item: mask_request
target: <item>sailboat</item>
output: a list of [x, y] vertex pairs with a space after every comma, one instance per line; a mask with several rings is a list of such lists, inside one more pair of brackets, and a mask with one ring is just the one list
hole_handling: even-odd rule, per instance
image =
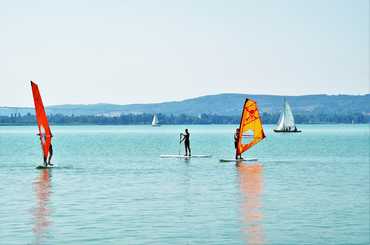
[[[236, 152], [240, 154], [248, 150], [255, 145], [265, 138], [264, 130], [263, 130], [261, 118], [260, 119], [257, 103], [253, 100], [247, 98], [244, 103], [242, 115], [240, 121], [239, 132]], [[257, 159], [220, 159], [220, 162], [228, 162], [249, 161], [257, 161]]]
[[156, 126], [160, 126], [158, 119], [156, 114], [154, 114], [152, 122], [152, 126], [155, 127]]
[[288, 133], [292, 132], [293, 133], [298, 133], [302, 131], [300, 129], [299, 131], [295, 125], [295, 122], [293, 114], [290, 106], [285, 98], [284, 99], [284, 104], [283, 109], [280, 116], [277, 126], [274, 130], [274, 132], [281, 133]]
[[[49, 126], [48, 119], [46, 114], [38, 87], [38, 85], [32, 81], [31, 80], [31, 85], [34, 102], [38, 128], [42, 151], [44, 159], [47, 159], [49, 152], [49, 151], [51, 144], [52, 134]], [[47, 166], [39, 166], [36, 168], [47, 168]]]

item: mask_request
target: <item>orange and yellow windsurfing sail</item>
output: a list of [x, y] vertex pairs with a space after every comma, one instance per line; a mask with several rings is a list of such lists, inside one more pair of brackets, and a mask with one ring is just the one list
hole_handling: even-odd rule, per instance
[[47, 117], [43, 104], [39, 90], [37, 84], [31, 81], [32, 92], [34, 101], [36, 116], [41, 144], [42, 149], [44, 158], [48, 156], [49, 149], [51, 144], [51, 140], [52, 136]]
[[237, 154], [241, 154], [266, 137], [263, 130], [262, 123], [257, 106], [256, 101], [246, 98], [244, 105], [242, 115], [240, 122], [238, 141], [237, 150]]

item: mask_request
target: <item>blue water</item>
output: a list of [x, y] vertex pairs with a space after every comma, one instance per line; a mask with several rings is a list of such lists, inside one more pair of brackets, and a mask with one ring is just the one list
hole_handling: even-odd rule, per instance
[[[53, 126], [54, 161], [57, 167], [51, 170], [36, 170], [35, 166], [41, 163], [40, 148], [35, 127], [0, 127], [0, 244], [55, 244], [88, 245], [155, 244], [369, 244], [369, 187], [369, 125], [301, 125], [302, 134], [273, 134], [271, 125], [265, 127], [267, 138], [251, 150], [247, 157], [258, 157], [258, 162], [237, 167], [231, 163], [219, 163], [219, 158], [233, 158], [233, 131], [235, 126], [230, 125], [220, 126], [210, 125], [164, 126], [157, 128], [146, 126]], [[160, 154], [177, 154], [179, 150], [178, 135], [186, 127], [190, 129], [193, 154], [212, 154], [213, 158], [184, 160], [158, 158]]]

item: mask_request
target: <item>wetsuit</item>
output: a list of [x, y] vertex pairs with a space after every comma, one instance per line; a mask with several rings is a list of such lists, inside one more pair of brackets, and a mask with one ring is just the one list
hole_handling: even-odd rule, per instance
[[235, 133], [234, 136], [234, 144], [236, 150], [238, 146], [238, 140], [239, 136], [238, 133]]
[[236, 152], [235, 159], [241, 158], [241, 156], [242, 155], [238, 154], [238, 145], [239, 137], [239, 133], [235, 133], [234, 136], [234, 144]]
[[184, 139], [182, 140], [184, 140], [185, 150], [185, 154], [187, 157], [189, 151], [189, 156], [191, 156], [190, 141], [190, 133], [186, 133], [184, 134], [183, 135]]

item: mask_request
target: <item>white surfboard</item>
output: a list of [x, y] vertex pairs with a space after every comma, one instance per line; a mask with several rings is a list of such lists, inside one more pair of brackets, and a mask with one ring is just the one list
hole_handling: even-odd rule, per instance
[[251, 162], [258, 161], [258, 159], [256, 158], [248, 158], [244, 159], [221, 159], [218, 161], [223, 162]]
[[160, 155], [160, 158], [182, 158], [186, 159], [193, 158], [209, 158], [212, 156], [210, 155], [193, 155], [189, 156], [179, 155]]

